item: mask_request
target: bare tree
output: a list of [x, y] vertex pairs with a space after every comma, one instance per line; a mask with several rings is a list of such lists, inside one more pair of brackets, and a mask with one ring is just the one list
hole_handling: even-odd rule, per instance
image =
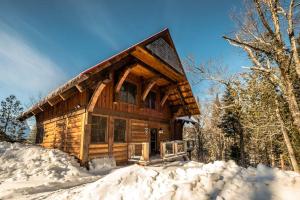
[[[250, 0], [246, 6], [246, 11], [243, 15], [243, 21], [238, 20], [241, 18], [235, 18], [237, 23], [239, 26], [239, 30], [235, 33], [233, 37], [223, 36], [223, 38], [230, 42], [230, 44], [242, 48], [248, 55], [254, 65], [250, 67], [250, 69], [262, 73], [282, 91], [284, 97], [288, 104], [293, 121], [294, 126], [297, 127], [299, 134], [300, 132], [300, 111], [291, 78], [291, 72], [293, 68], [296, 72], [299, 79], [300, 77], [300, 69], [299, 52], [296, 35], [299, 21], [295, 20], [295, 9], [300, 5], [293, 0], [290, 0], [288, 5], [285, 1], [275, 0]], [[289, 41], [285, 41], [287, 37]]]

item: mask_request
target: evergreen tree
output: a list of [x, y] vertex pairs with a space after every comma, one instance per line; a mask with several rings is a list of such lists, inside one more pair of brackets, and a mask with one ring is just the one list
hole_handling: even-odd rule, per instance
[[[234, 144], [230, 147], [231, 151], [229, 154], [231, 159], [235, 160], [236, 162], [242, 166], [246, 165], [245, 164], [244, 142], [244, 134], [242, 125], [240, 121], [241, 121], [240, 116], [240, 107], [236, 102], [237, 93], [232, 86], [228, 84], [225, 91], [223, 98], [223, 112], [221, 117], [221, 121], [219, 126], [223, 131], [226, 137], [229, 137], [233, 139]], [[239, 145], [237, 145], [237, 140], [239, 140]]]
[[0, 110], [0, 129], [5, 136], [14, 141], [20, 141], [24, 139], [25, 130], [26, 126], [25, 122], [20, 122], [22, 121], [17, 120], [17, 118], [21, 113], [23, 110], [23, 106], [22, 108], [20, 101], [13, 95], [8, 96], [10, 97], [5, 98], [5, 100], [1, 101]]

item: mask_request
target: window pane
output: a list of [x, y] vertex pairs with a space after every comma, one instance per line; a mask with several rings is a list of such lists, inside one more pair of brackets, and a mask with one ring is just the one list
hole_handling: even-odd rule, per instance
[[119, 93], [120, 97], [119, 95], [121, 101], [127, 102], [127, 94], [126, 85], [124, 82], [120, 90], [120, 95]]
[[129, 83], [127, 84], [128, 90], [128, 101], [126, 102], [134, 104], [136, 103], [136, 97], [137, 89], [136, 85]]
[[126, 132], [126, 120], [119, 119], [115, 119], [114, 122], [114, 142], [126, 142], [125, 138]]
[[128, 82], [124, 82], [121, 88], [120, 92], [119, 97], [121, 101], [133, 104], [137, 103], [136, 102], [137, 86], [134, 84]]
[[92, 116], [92, 122], [91, 139], [91, 143], [104, 143], [105, 141], [106, 132], [107, 128], [107, 119], [106, 117], [96, 116]]
[[152, 109], [155, 109], [156, 98], [156, 94], [157, 93], [153, 92], [150, 91], [145, 101], [145, 107]]

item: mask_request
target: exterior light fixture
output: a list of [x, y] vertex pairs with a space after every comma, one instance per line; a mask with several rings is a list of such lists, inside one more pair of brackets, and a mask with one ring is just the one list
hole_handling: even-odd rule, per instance
[[165, 133], [164, 132], [162, 128], [159, 128], [159, 129], [158, 133], [161, 134]]

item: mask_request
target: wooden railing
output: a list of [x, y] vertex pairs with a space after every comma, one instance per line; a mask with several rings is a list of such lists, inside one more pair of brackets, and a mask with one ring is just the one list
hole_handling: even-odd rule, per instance
[[185, 141], [177, 140], [175, 141], [161, 142], [161, 158], [167, 158], [175, 156], [178, 156], [186, 154], [187, 150], [187, 146]]
[[144, 142], [142, 143], [129, 143], [128, 146], [128, 156], [129, 160], [136, 161], [149, 161], [149, 144], [148, 142]]
[[[162, 162], [165, 158], [166, 160], [173, 159], [177, 157], [186, 155], [187, 151], [187, 146], [186, 141], [178, 140], [174, 141], [161, 142], [160, 147], [160, 158], [155, 160], [162, 160]], [[149, 155], [149, 143], [147, 142], [144, 142], [140, 143], [129, 143], [128, 146], [128, 157], [129, 161], [137, 162], [142, 163], [146, 163], [150, 162]]]

